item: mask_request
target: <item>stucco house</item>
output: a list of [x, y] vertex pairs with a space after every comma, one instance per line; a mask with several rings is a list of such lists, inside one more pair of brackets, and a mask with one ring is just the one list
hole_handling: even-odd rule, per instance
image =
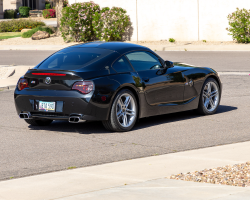
[[43, 10], [45, 7], [45, 0], [0, 0], [0, 19], [3, 18], [3, 14], [4, 10], [9, 9], [16, 9], [20, 7], [21, 6], [26, 6], [31, 7], [32, 10]]
[[3, 0], [0, 0], [0, 19], [4, 18], [3, 17]]

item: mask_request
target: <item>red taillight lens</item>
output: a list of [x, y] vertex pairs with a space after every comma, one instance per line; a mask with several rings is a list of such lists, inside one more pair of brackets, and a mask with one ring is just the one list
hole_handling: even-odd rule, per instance
[[89, 93], [94, 89], [94, 85], [92, 81], [82, 81], [74, 83], [74, 84], [72, 88], [73, 90], [77, 90], [84, 94], [88, 94]]
[[66, 76], [66, 74], [52, 73], [32, 73], [32, 75], [37, 75], [50, 76]]
[[24, 90], [22, 89], [29, 87], [28, 82], [28, 80], [23, 78], [22, 78], [20, 79], [19, 80], [18, 85], [18, 89], [20, 90]]

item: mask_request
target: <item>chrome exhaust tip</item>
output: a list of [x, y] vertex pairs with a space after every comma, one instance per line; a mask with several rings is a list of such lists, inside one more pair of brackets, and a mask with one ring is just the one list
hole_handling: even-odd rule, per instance
[[21, 119], [29, 119], [30, 118], [30, 114], [28, 113], [20, 113], [19, 116]]
[[80, 117], [75, 116], [71, 116], [69, 119], [69, 122], [72, 123], [79, 123], [80, 121]]

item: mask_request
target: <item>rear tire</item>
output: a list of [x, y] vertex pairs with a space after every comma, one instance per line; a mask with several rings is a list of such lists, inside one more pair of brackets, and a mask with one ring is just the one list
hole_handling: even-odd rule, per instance
[[204, 84], [201, 91], [198, 109], [197, 109], [200, 114], [205, 115], [209, 115], [214, 114], [217, 110], [220, 102], [221, 94], [220, 88], [217, 81], [213, 78], [208, 78], [204, 83]]
[[123, 132], [131, 130], [134, 126], [136, 122], [138, 114], [138, 106], [137, 101], [134, 95], [130, 90], [126, 89], [119, 91], [116, 96], [112, 105], [110, 115], [108, 120], [106, 121], [102, 121], [102, 122], [104, 126], [108, 131], [112, 131]]
[[26, 122], [27, 123], [33, 126], [47, 126], [51, 124], [53, 120], [46, 120], [48, 119], [42, 120], [28, 119], [24, 119]]

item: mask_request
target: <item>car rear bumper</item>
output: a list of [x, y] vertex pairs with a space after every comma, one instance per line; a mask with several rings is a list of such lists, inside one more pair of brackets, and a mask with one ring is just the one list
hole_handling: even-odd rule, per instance
[[[21, 91], [17, 89], [15, 91], [14, 97], [17, 114], [24, 113], [28, 113], [30, 119], [39, 119], [68, 120], [72, 116], [79, 116], [83, 120], [105, 120], [106, 118], [108, 105], [101, 105], [94, 103], [91, 99], [94, 93], [94, 91], [86, 95], [81, 94], [80, 92], [73, 90], [70, 91], [58, 90], [31, 89], [27, 88]], [[56, 104], [55, 112], [39, 111], [39, 101], [55, 102]]]

